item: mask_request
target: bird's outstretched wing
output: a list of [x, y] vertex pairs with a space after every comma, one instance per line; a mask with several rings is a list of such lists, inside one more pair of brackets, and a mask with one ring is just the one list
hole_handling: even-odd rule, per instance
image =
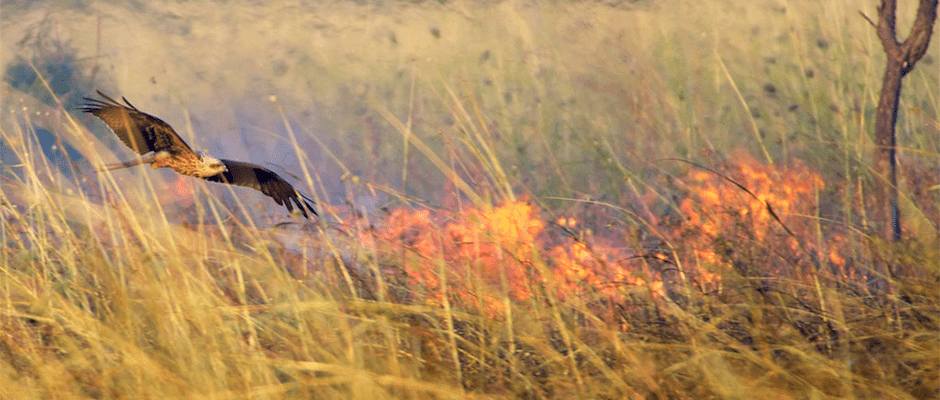
[[125, 98], [121, 97], [126, 106], [97, 90], [102, 99], [84, 98], [86, 102], [80, 109], [101, 119], [121, 140], [128, 147], [140, 154], [165, 151], [174, 155], [186, 152], [194, 152], [175, 131], [171, 126], [158, 118], [140, 111]]
[[255, 189], [274, 199], [277, 204], [285, 206], [291, 212], [296, 205], [305, 218], [309, 218], [308, 211], [314, 215], [319, 215], [313, 207], [314, 201], [299, 192], [290, 184], [277, 174], [261, 166], [249, 163], [222, 159], [221, 161], [227, 169], [224, 173], [204, 178], [209, 181], [237, 185]]

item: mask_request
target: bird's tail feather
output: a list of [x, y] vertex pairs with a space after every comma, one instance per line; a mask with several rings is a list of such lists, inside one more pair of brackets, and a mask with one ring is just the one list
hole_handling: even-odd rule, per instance
[[121, 169], [149, 163], [153, 161], [153, 157], [147, 157], [134, 160], [121, 162], [105, 164], [104, 166], [95, 170], [98, 172]]

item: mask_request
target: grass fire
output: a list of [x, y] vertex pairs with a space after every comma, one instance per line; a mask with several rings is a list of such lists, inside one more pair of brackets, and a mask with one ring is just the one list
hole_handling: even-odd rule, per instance
[[[903, 2], [667, 1], [557, 2], [369, 2], [245, 4], [165, 1], [150, 3], [20, 2], [1, 5], [0, 95], [0, 399], [81, 398], [394, 398], [657, 399], [744, 398], [933, 398], [940, 395], [940, 123], [938, 45], [929, 42], [937, 1]], [[166, 169], [106, 167], [164, 162], [176, 150], [182, 175]], [[135, 130], [123, 125], [141, 110], [161, 119]], [[175, 147], [160, 147], [153, 128], [169, 127]], [[134, 101], [86, 100], [98, 90]], [[98, 120], [81, 109], [104, 113], [103, 108], [124, 114]], [[904, 91], [881, 90], [883, 82], [901, 83]], [[244, 162], [213, 159], [206, 154], [224, 154]]]

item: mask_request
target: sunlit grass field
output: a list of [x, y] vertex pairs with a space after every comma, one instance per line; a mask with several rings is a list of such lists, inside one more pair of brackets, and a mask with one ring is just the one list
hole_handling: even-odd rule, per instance
[[[871, 169], [872, 127], [884, 57], [876, 36], [858, 12], [875, 15], [874, 1], [649, 1], [613, 2], [384, 2], [247, 4], [188, 2], [112, 4], [66, 2], [0, 3], [0, 243], [0, 399], [91, 398], [574, 398], [597, 399], [646, 398], [933, 398], [940, 395], [940, 51], [936, 41], [904, 85], [898, 126], [904, 241], [882, 241], [873, 194], [884, 184]], [[99, 88], [167, 121], [196, 149], [269, 166], [317, 200], [321, 217], [307, 222], [250, 189], [216, 185], [144, 167], [96, 174], [100, 164], [134, 158], [100, 122], [74, 109]], [[902, 1], [900, 31], [906, 33], [914, 9]]]

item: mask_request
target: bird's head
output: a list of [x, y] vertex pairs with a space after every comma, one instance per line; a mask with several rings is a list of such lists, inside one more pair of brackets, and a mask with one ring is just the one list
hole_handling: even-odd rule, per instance
[[201, 168], [203, 172], [202, 176], [213, 176], [227, 171], [225, 164], [220, 160], [211, 156], [204, 152], [199, 152], [199, 159], [201, 163]]

